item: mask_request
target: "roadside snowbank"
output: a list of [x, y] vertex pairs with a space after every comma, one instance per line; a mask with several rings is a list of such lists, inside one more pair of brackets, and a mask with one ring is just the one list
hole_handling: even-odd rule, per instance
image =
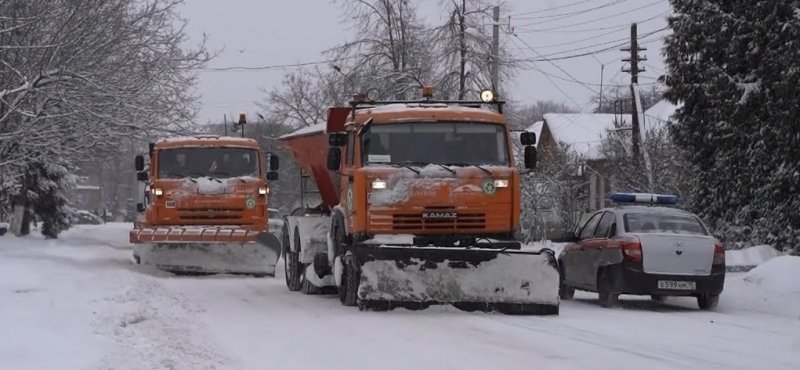
[[758, 312], [784, 316], [800, 320], [800, 257], [794, 256], [781, 256], [773, 258], [741, 276], [729, 276], [722, 295], [720, 305], [722, 310], [737, 310]]
[[768, 245], [760, 245], [758, 246], [736, 250], [726, 250], [726, 265], [729, 267], [748, 267], [757, 266], [771, 259], [782, 255], [776, 249]]

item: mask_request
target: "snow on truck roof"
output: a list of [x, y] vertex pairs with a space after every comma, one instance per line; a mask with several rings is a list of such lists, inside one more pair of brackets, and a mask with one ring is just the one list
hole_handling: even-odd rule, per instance
[[235, 146], [251, 148], [258, 148], [259, 146], [258, 142], [254, 139], [228, 136], [210, 135], [197, 135], [193, 136], [184, 136], [159, 139], [155, 144], [156, 148], [168, 148], [194, 146], [200, 146], [204, 147], [215, 146]]
[[[397, 103], [356, 109], [356, 122], [363, 122], [372, 117], [375, 124], [381, 124], [395, 122], [425, 120], [439, 120], [443, 121], [452, 120], [459, 120], [498, 123], [506, 123], [505, 117], [501, 114], [481, 108], [458, 106], [439, 103], [426, 104], [422, 103], [413, 103], [403, 104]], [[325, 122], [301, 128], [293, 132], [279, 137], [283, 139], [326, 132], [327, 124]]]

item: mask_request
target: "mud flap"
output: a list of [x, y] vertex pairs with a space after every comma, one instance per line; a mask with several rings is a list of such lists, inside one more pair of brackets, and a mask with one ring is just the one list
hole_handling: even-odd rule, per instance
[[559, 302], [558, 291], [559, 277], [554, 256], [548, 251], [538, 252], [513, 250], [422, 247], [404, 246], [355, 246], [352, 251], [360, 271], [359, 300], [362, 308], [425, 307], [431, 304], [450, 304], [466, 310], [497, 311], [512, 314], [557, 314]]
[[135, 246], [134, 253], [136, 260], [145, 265], [151, 265], [166, 271], [182, 274], [245, 274], [261, 276], [274, 276], [276, 263], [280, 257], [280, 244], [274, 235], [267, 233], [262, 233], [258, 237], [256, 242], [238, 243], [164, 242], [141, 244]]

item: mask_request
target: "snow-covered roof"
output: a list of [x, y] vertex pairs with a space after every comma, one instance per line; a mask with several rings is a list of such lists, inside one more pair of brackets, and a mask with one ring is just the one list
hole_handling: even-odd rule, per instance
[[538, 121], [529, 127], [526, 131], [534, 133], [536, 136], [536, 143], [534, 146], [538, 147], [544, 123], [543, 121]]
[[326, 122], [317, 123], [317, 124], [301, 128], [291, 133], [280, 136], [279, 139], [291, 138], [292, 137], [305, 135], [323, 132], [326, 130]]
[[645, 126], [648, 130], [665, 127], [668, 123], [672, 121], [675, 113], [681, 106], [673, 104], [666, 100], [661, 100], [650, 108], [645, 111]]
[[631, 123], [631, 115], [599, 114], [558, 114], [552, 113], [544, 115], [544, 122], [538, 122], [532, 125], [528, 130], [533, 132], [537, 132], [537, 136], [541, 134], [543, 123], [547, 124], [550, 132], [556, 142], [565, 144], [582, 155], [589, 159], [597, 159], [601, 158], [600, 150], [602, 141], [607, 135], [607, 131], [616, 128], [615, 123], [618, 119], [623, 121], [625, 126]]

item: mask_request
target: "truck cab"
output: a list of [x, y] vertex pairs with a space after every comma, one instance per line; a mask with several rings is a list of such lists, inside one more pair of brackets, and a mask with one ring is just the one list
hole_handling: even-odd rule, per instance
[[269, 190], [266, 180], [277, 178], [277, 157], [272, 157], [269, 166], [264, 162], [264, 156], [258, 143], [253, 139], [213, 136], [212, 135], [163, 139], [151, 145], [149, 168], [145, 173], [144, 158], [137, 155], [136, 164], [139, 179], [147, 183], [145, 202], [137, 207], [144, 212], [142, 226], [234, 225], [256, 230], [267, 230], [267, 197]]
[[[349, 234], [360, 240], [367, 240], [381, 234], [408, 235], [440, 244], [472, 243], [480, 239], [489, 239], [515, 249], [520, 248], [515, 235], [519, 228], [520, 206], [520, 171], [515, 167], [511, 134], [503, 114], [478, 107], [431, 102], [373, 104], [354, 102], [350, 116], [331, 117], [328, 123], [329, 145], [328, 162], [329, 170], [339, 173], [339, 206]], [[535, 168], [535, 148], [526, 145], [526, 167]], [[526, 136], [527, 145], [536, 139]]]

